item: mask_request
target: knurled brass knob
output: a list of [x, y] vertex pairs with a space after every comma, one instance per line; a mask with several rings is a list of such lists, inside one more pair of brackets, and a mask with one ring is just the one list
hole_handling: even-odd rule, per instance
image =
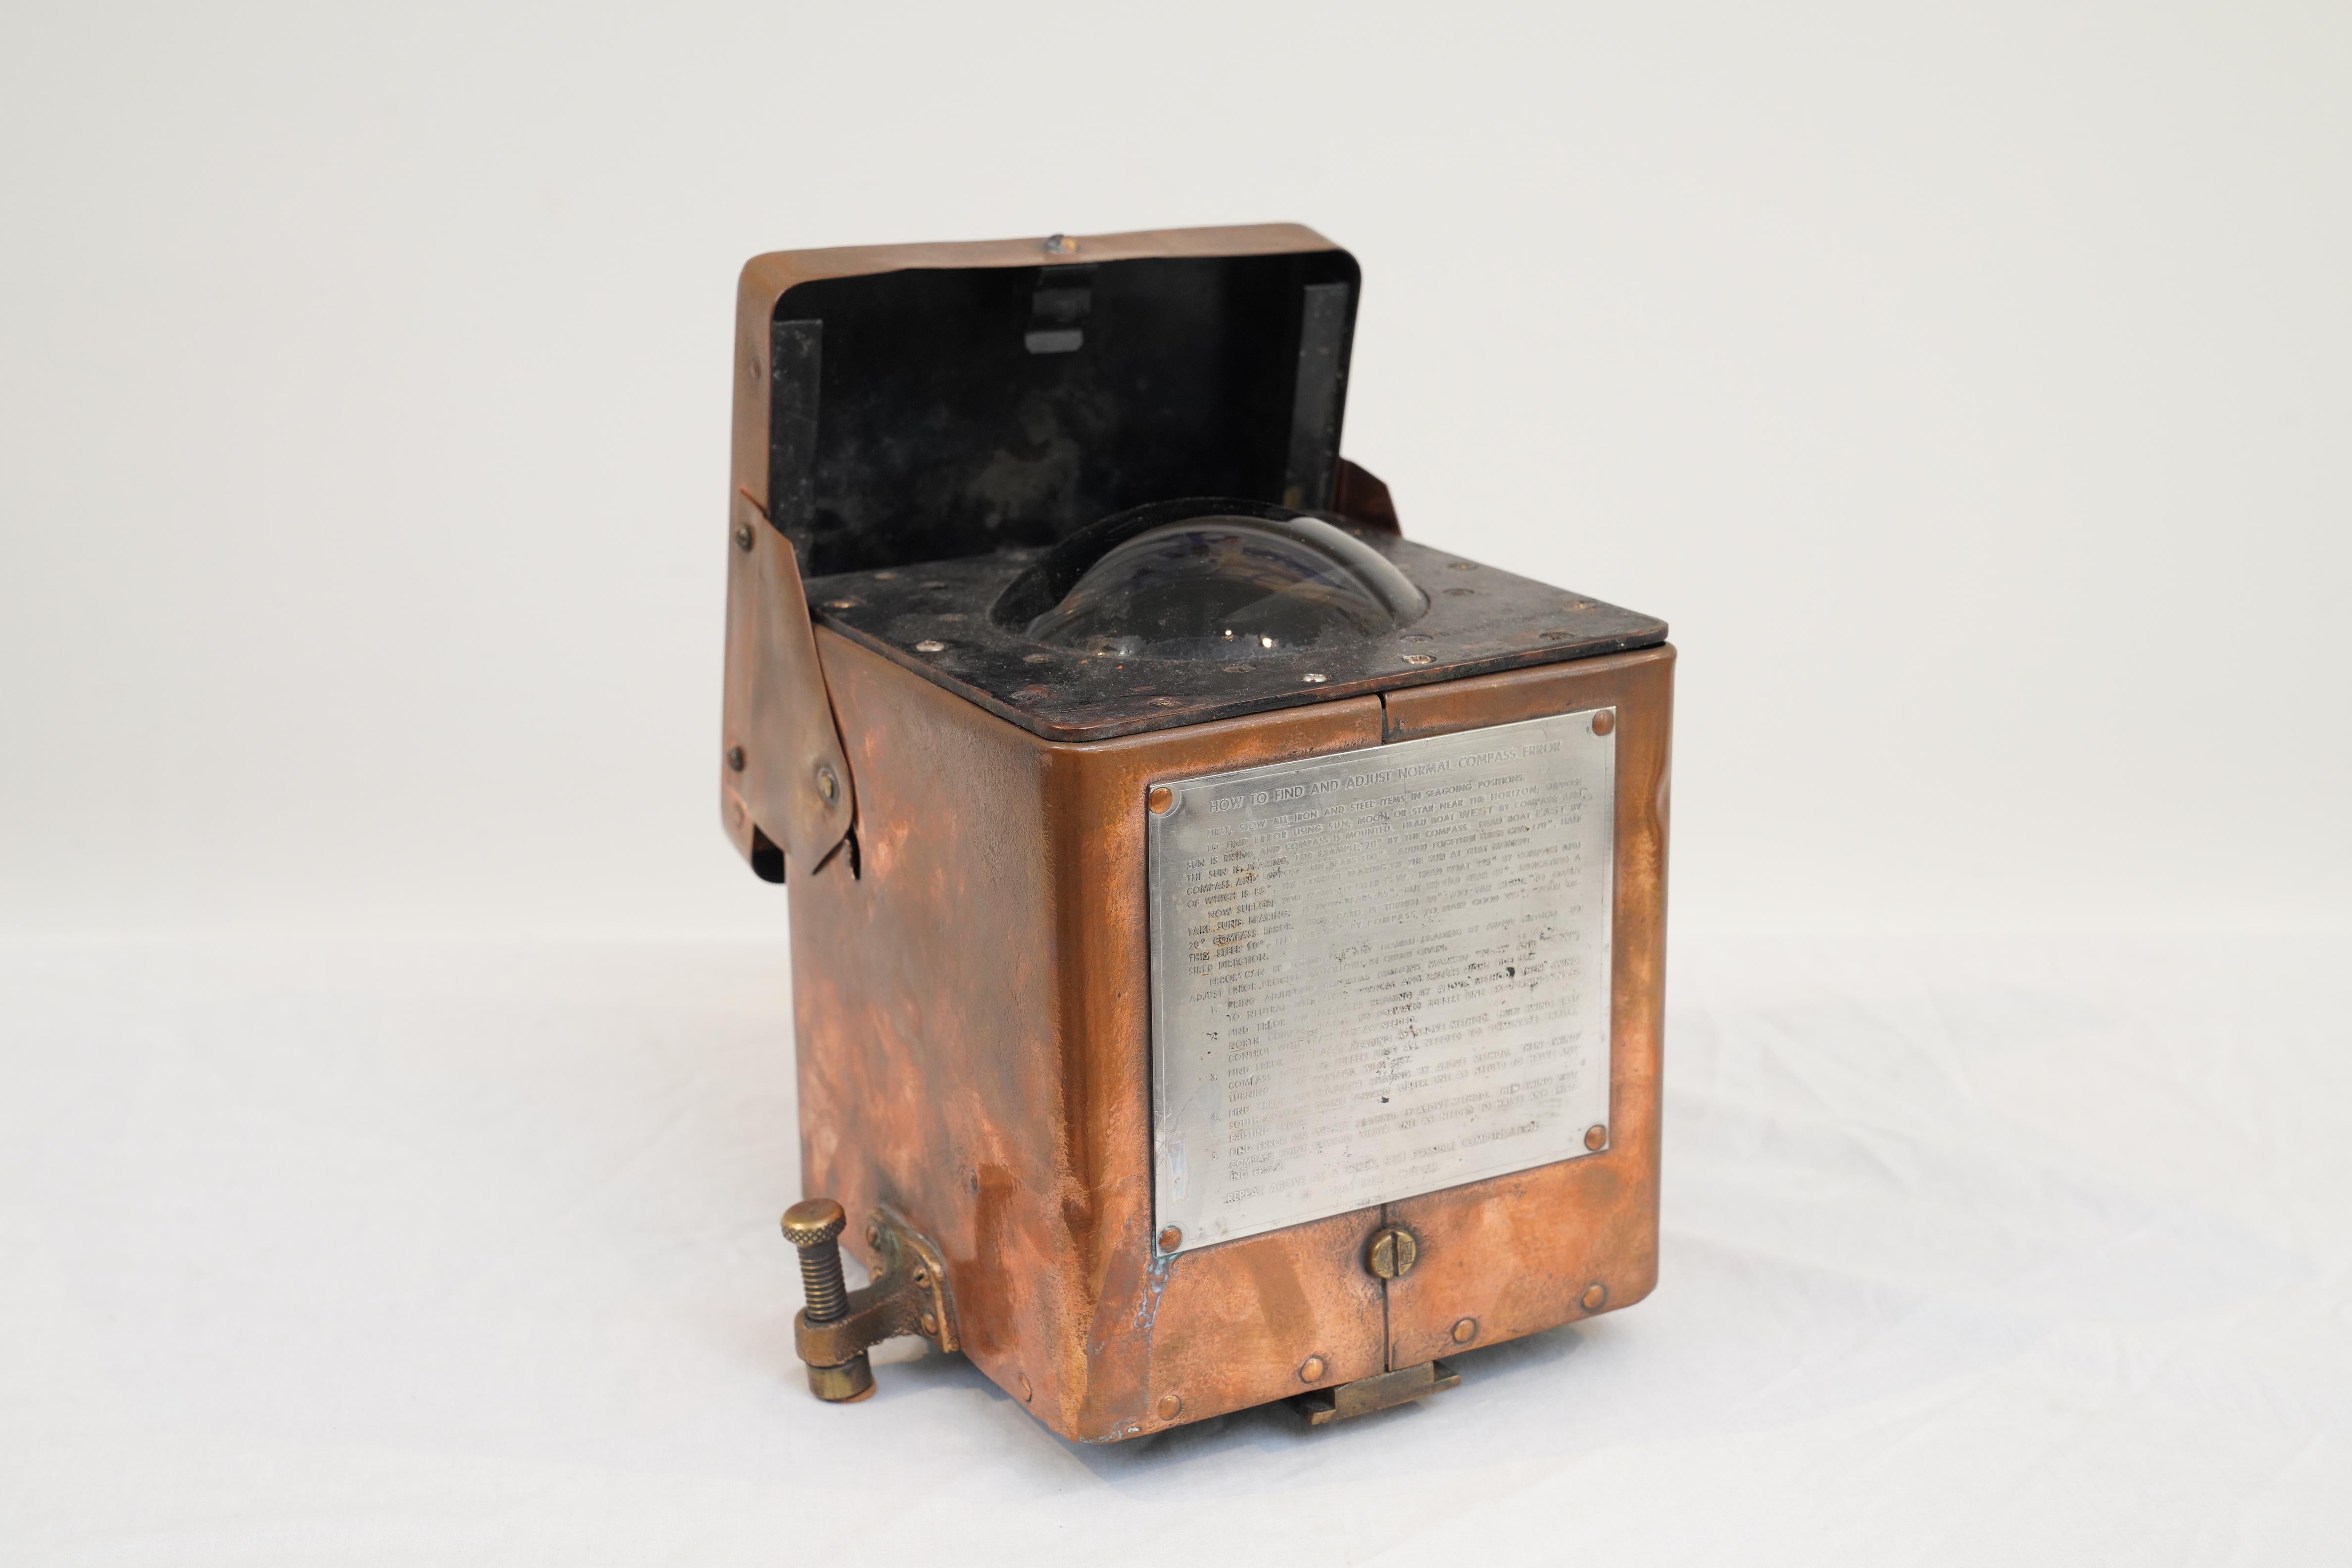
[[796, 1247], [804, 1248], [837, 1238], [845, 1226], [845, 1214], [840, 1203], [828, 1199], [813, 1199], [795, 1204], [782, 1215], [782, 1226], [784, 1238]]

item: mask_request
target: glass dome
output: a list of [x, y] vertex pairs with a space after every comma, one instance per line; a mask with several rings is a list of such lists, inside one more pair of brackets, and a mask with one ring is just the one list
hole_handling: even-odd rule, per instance
[[1426, 609], [1426, 598], [1397, 567], [1368, 545], [1335, 526], [1309, 517], [1274, 518], [1213, 513], [1160, 524], [1115, 545], [1092, 564], [1055, 605], [1027, 624], [1027, 635], [1040, 642], [1081, 652], [1171, 658], [1234, 660], [1280, 658], [1333, 642], [1385, 635], [1415, 620]]

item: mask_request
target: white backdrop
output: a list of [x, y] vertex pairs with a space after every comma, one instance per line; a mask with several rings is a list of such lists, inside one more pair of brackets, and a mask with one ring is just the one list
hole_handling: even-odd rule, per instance
[[0, 37], [7, 211], [0, 247], [0, 927], [32, 932], [315, 929], [626, 933], [775, 931], [782, 900], [735, 865], [714, 820], [731, 281], [762, 248], [1297, 218], [1356, 250], [1367, 275], [1346, 447], [1395, 487], [1409, 533], [1668, 618], [1684, 654], [1675, 873], [1677, 921], [1695, 926], [2341, 919], [2352, 880], [2344, 590], [2352, 507], [2352, 23], [2333, 8], [1768, 8], [765, 6], [16, 7]]
[[[802, 1532], [851, 1553], [1198, 1561], [1188, 1522], [1285, 1553], [1693, 1561], [2316, 1562], [2352, 1531], [2352, 1051], [2336, 992], [2351, 963], [2352, 12], [2318, 6], [205, 5], [83, 5], [0, 15], [0, 1557], [43, 1562], [770, 1561]], [[1680, 647], [1664, 1283], [1638, 1310], [1472, 1357], [1462, 1393], [1325, 1439], [1256, 1413], [1096, 1455], [1042, 1436], [960, 1363], [892, 1361], [872, 1405], [822, 1411], [793, 1389], [791, 1268], [772, 1216], [793, 1194], [782, 898], [739, 864], [715, 823], [732, 279], [760, 249], [1270, 220], [1306, 221], [1357, 252], [1366, 273], [1345, 448], [1392, 484], [1410, 535], [1667, 618]]]

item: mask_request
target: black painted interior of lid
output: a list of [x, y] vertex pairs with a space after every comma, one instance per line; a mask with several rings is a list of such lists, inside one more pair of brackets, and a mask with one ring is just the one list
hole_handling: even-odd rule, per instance
[[1054, 741], [1084, 742], [1653, 646], [1664, 641], [1668, 627], [1660, 620], [1383, 533], [1351, 528], [1357, 537], [1391, 560], [1430, 599], [1427, 613], [1393, 633], [1320, 647], [1291, 656], [1235, 664], [1089, 654], [1044, 646], [991, 614], [1009, 586], [1040, 560], [1035, 549], [1010, 548], [987, 555], [820, 577], [807, 584], [816, 622], [1038, 735]]
[[1115, 511], [1175, 497], [1223, 494], [1309, 509], [1326, 506], [1339, 447], [1359, 270], [1344, 250], [1254, 257], [1154, 258], [1029, 268], [916, 269], [801, 283], [780, 298], [772, 326], [771, 520], [793, 543], [809, 578], [986, 554], [1005, 547], [1045, 547]]

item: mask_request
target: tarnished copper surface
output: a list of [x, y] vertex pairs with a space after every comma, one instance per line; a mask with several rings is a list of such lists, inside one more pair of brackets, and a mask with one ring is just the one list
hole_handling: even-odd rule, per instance
[[[1610, 1306], [1637, 1300], [1655, 1280], [1659, 1034], [1671, 649], [1664, 648], [1083, 744], [1047, 742], [827, 630], [816, 641], [859, 789], [860, 875], [841, 856], [790, 884], [804, 1187], [864, 1213], [887, 1201], [938, 1245], [951, 1279], [963, 1352], [1055, 1431], [1084, 1441], [1113, 1440], [1297, 1394], [1301, 1383], [1351, 1384], [1432, 1361], [1468, 1319], [1478, 1343], [1494, 1343], [1581, 1315], [1587, 1288], [1604, 1282]], [[1611, 1143], [1601, 1154], [1165, 1258], [1151, 1229], [1144, 819], [1151, 787], [1163, 781], [1600, 705], [1621, 716]], [[1375, 1233], [1392, 1226], [1414, 1234], [1417, 1267], [1385, 1284], [1368, 1267]]]
[[1387, 735], [1395, 740], [1612, 705], [1618, 716], [1618, 804], [1613, 969], [1612, 1110], [1601, 1152], [1389, 1205], [1386, 1217], [1413, 1229], [1420, 1240], [1418, 1268], [1387, 1286], [1390, 1364], [1406, 1366], [1450, 1349], [1456, 1321], [1475, 1318], [1481, 1343], [1495, 1343], [1546, 1329], [1592, 1311], [1591, 1288], [1601, 1287], [1600, 1306], [1622, 1307], [1646, 1296], [1656, 1283], [1664, 940], [1673, 648], [1665, 647], [1389, 694]]
[[1162, 1260], [1150, 1231], [1143, 813], [1150, 784], [1165, 777], [1378, 744], [1381, 705], [1368, 698], [1077, 747], [1043, 742], [827, 632], [820, 637], [827, 677], [861, 786], [861, 876], [840, 858], [790, 883], [804, 1191], [838, 1198], [855, 1214], [888, 1201], [940, 1247], [952, 1282], [964, 1352], [1003, 1387], [1031, 1389], [1030, 1407], [1064, 1436], [1105, 1441], [1159, 1426], [1160, 1397], [1179, 1392], [1186, 1421], [1295, 1393], [1299, 1363], [1318, 1353], [1339, 1379], [1382, 1371], [1379, 1286], [1360, 1265], [1376, 1215], [1352, 1215]]

